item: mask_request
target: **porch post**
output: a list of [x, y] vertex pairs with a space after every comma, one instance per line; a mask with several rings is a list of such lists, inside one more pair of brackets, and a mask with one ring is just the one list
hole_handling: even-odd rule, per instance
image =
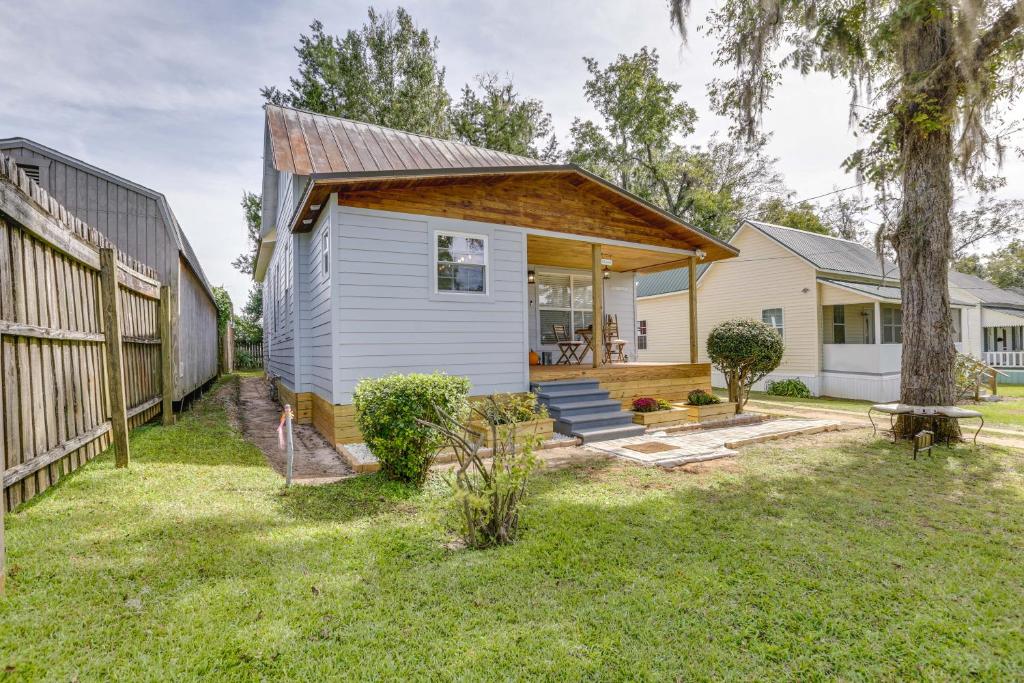
[[873, 328], [874, 344], [879, 345], [881, 344], [881, 310], [879, 301], [875, 301], [874, 304], [874, 328]]
[[689, 283], [689, 330], [690, 352], [690, 363], [694, 364], [698, 362], [699, 347], [698, 342], [697, 319], [697, 287], [696, 283], [697, 277], [696, 273], [697, 263], [696, 256], [690, 256], [688, 269]]
[[600, 367], [604, 361], [603, 302], [603, 295], [602, 248], [600, 244], [592, 244], [592, 363], [594, 368]]

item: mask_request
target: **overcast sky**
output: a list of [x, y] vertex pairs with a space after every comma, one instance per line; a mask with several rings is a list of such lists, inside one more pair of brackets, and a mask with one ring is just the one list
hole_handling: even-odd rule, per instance
[[[286, 85], [297, 64], [293, 47], [314, 17], [334, 34], [363, 24], [369, 2], [343, 0], [292, 2], [187, 1], [142, 3], [125, 0], [33, 0], [0, 3], [0, 137], [25, 136], [166, 194], [212, 283], [226, 285], [238, 307], [242, 304], [250, 281], [232, 269], [229, 263], [245, 246], [239, 201], [243, 189], [259, 191], [263, 134], [261, 85]], [[454, 93], [477, 72], [511, 73], [522, 94], [543, 99], [563, 142], [573, 117], [594, 115], [581, 93], [586, 74], [581, 56], [593, 56], [603, 63], [648, 44], [661, 52], [663, 75], [682, 84], [681, 96], [702, 114], [696, 135], [688, 141], [697, 144], [729, 124], [709, 114], [706, 83], [716, 74], [710, 59], [713, 45], [692, 29], [687, 48], [670, 28], [665, 0], [516, 0], [410, 0], [404, 3], [376, 2], [381, 11], [401, 4], [440, 41], [440, 61], [448, 69], [447, 86]], [[814, 196], [856, 182], [839, 168], [842, 159], [857, 146], [848, 126], [848, 92], [843, 82], [788, 73], [764, 125], [774, 136], [770, 149], [797, 198]], [[1003, 171], [1011, 180], [1010, 196], [1021, 196], [1024, 167], [1014, 159]], [[703, 18], [711, 1], [694, 0], [693, 18]]]

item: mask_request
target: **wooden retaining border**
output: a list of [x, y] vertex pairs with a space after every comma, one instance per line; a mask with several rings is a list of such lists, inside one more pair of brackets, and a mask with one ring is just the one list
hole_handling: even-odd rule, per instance
[[170, 332], [174, 306], [168, 288], [158, 281], [156, 271], [116, 249], [109, 240], [74, 216], [19, 169], [13, 161], [0, 154], [0, 410], [0, 441], [4, 499], [0, 506], [9, 510], [41, 493], [114, 443], [118, 467], [129, 464], [128, 431], [162, 413], [166, 423], [173, 421], [173, 339]]

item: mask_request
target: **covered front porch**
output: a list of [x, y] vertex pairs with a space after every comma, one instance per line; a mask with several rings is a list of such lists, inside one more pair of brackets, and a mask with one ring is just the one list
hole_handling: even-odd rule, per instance
[[982, 359], [990, 366], [1001, 369], [1024, 370], [1024, 310], [991, 308], [982, 310], [983, 340]]

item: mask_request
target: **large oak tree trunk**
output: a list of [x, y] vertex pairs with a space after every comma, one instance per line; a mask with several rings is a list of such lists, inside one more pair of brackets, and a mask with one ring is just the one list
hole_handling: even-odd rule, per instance
[[[953, 155], [952, 130], [948, 122], [955, 96], [953, 83], [934, 83], [922, 97], [905, 98], [901, 114], [902, 198], [897, 226], [892, 239], [899, 265], [902, 294], [902, 328], [901, 403], [925, 406], [950, 405], [955, 402], [954, 366], [955, 360], [954, 333], [949, 305], [948, 270], [951, 253], [952, 230], [950, 220], [952, 197], [951, 166]], [[948, 19], [939, 18], [929, 22], [918, 21], [911, 27], [906, 27], [906, 40], [903, 55], [904, 83], [913, 83], [946, 58], [952, 47], [952, 30]], [[917, 419], [900, 419], [896, 431], [908, 437], [931, 422]], [[956, 430], [955, 422], [947, 428]]]

